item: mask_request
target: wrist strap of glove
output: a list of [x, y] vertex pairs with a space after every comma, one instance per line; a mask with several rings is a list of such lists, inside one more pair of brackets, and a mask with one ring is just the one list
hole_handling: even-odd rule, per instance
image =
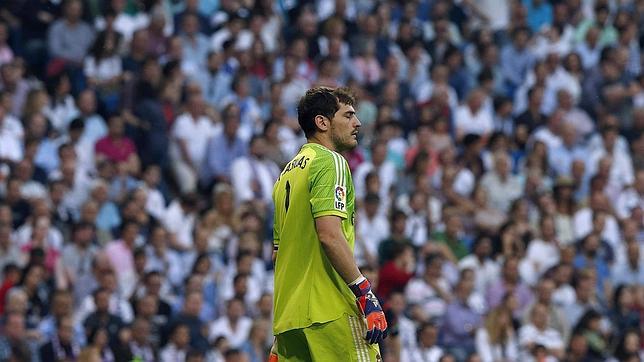
[[348, 284], [349, 287], [353, 293], [356, 297], [357, 298], [361, 297], [367, 294], [371, 289], [371, 285], [368, 279], [361, 275], [361, 276], [352, 282]]

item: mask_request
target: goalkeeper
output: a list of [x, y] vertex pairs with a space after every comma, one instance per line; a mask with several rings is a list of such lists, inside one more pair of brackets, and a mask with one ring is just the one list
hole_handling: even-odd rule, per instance
[[347, 162], [339, 153], [356, 147], [360, 122], [356, 116], [353, 95], [345, 88], [333, 89], [321, 87], [308, 90], [298, 104], [298, 121], [308, 141], [281, 173], [273, 189], [273, 199], [275, 207], [274, 229], [275, 271], [274, 323], [273, 331], [276, 336], [276, 348], [279, 361], [381, 361], [378, 344], [386, 335], [387, 323], [380, 304], [371, 290], [370, 282], [362, 276], [353, 258], [355, 204], [353, 183]]

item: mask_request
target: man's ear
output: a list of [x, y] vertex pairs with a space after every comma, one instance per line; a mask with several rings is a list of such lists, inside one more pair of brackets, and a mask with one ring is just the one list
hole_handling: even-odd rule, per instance
[[326, 131], [328, 130], [330, 126], [330, 122], [328, 118], [324, 116], [320, 115], [316, 115], [314, 119], [315, 124], [318, 129], [322, 131]]

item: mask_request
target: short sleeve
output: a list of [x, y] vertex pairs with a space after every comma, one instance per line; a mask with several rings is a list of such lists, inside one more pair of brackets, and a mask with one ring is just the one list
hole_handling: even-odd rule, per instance
[[348, 190], [347, 186], [348, 172], [344, 158], [338, 154], [329, 151], [315, 158], [313, 163], [310, 175], [310, 200], [312, 212], [314, 218], [330, 215], [335, 215], [345, 219], [347, 218], [347, 196]]

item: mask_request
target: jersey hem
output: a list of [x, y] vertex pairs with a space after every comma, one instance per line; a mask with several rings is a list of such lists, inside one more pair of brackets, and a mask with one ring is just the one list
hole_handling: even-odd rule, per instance
[[332, 322], [341, 318], [345, 315], [349, 315], [349, 313], [345, 311], [343, 311], [340, 315], [332, 317], [331, 318], [320, 321], [314, 321], [305, 326], [301, 326], [285, 327], [285, 329], [279, 331], [273, 330], [273, 335], [276, 336], [278, 335], [292, 330], [309, 328], [314, 325], [317, 324], [323, 324], [327, 323]]
[[323, 211], [319, 211], [312, 215], [314, 219], [322, 216], [328, 216], [332, 215], [340, 217], [343, 219], [347, 219], [347, 214], [339, 211], [333, 210], [327, 210]]

